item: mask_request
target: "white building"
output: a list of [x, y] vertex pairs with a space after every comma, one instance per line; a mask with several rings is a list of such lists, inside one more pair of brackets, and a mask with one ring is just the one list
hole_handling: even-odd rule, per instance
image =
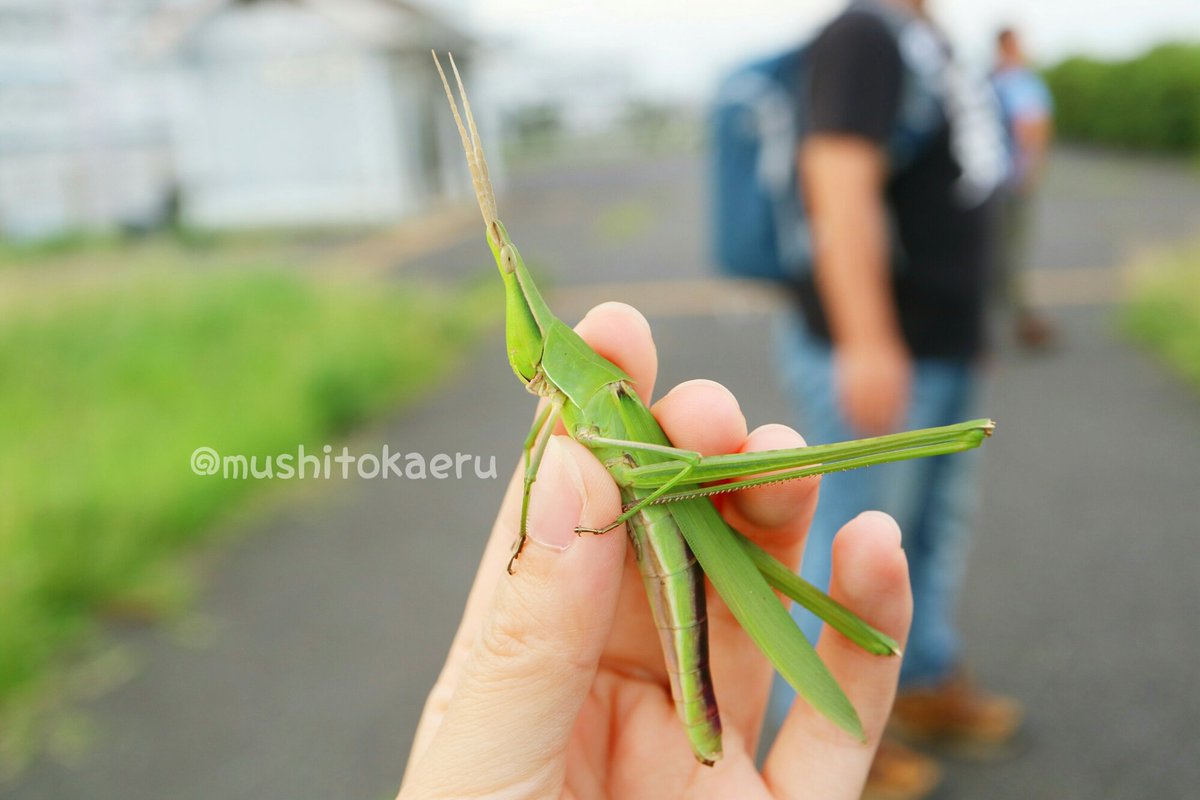
[[141, 225], [160, 213], [171, 169], [161, 76], [142, 69], [130, 42], [147, 14], [148, 0], [0, 0], [0, 234], [18, 238], [30, 238], [73, 230], [125, 224]]
[[202, 227], [383, 222], [420, 211], [463, 180], [462, 157], [429, 51], [455, 51], [462, 67], [470, 62], [470, 40], [420, 7], [401, 0], [202, 0], [180, 13], [168, 13], [151, 27], [151, 53], [175, 64], [180, 76], [174, 107], [173, 136], [184, 220]]
[[381, 223], [427, 209], [444, 195], [460, 195], [467, 186], [457, 141], [428, 52], [452, 50], [465, 71], [470, 69], [473, 43], [466, 35], [408, 0], [0, 0], [0, 235], [27, 238], [85, 229], [152, 226], [174, 207], [186, 223], [207, 227]]

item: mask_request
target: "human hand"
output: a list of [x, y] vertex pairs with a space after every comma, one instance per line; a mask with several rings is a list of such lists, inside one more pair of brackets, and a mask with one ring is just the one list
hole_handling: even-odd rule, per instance
[[903, 345], [897, 341], [883, 340], [869, 342], [839, 343], [834, 350], [834, 375], [840, 410], [844, 419], [857, 434], [875, 437], [900, 430], [906, 412], [911, 380], [911, 360]]
[[[576, 525], [600, 527], [620, 514], [620, 497], [604, 468], [583, 446], [560, 436], [548, 446], [531, 499], [528, 543], [511, 576], [504, 573], [520, 510], [521, 471], [509, 486], [445, 666], [429, 698], [417, 732], [401, 794], [407, 800], [449, 797], [767, 797], [858, 798], [891, 704], [899, 671], [899, 660], [865, 654], [827, 626], [817, 650], [861, 715], [870, 744], [862, 745], [801, 702], [791, 712], [760, 775], [753, 759], [774, 670], [711, 590], [708, 605], [712, 673], [724, 724], [724, 758], [711, 768], [696, 763], [675, 712], [660, 646], [637, 570], [620, 529], [603, 536], [575, 536]], [[866, 513], [846, 525], [835, 542], [831, 594], [879, 629], [903, 642], [912, 615], [907, 570], [895, 523], [883, 514]], [[750, 433], [732, 394], [714, 382], [692, 381], [678, 386], [651, 409], [675, 444], [707, 455], [799, 446], [801, 438], [785, 426], [764, 426]], [[798, 563], [818, 492], [815, 478], [738, 492], [717, 498], [727, 521], [786, 563]], [[644, 319], [628, 306], [609, 304], [594, 309], [577, 329], [590, 345], [630, 374], [645, 401], [652, 390], [656, 369], [654, 346]]]

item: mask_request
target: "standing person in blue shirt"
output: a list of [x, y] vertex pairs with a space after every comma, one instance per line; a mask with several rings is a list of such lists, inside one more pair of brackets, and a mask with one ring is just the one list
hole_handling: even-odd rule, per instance
[[1053, 102], [1046, 84], [1030, 67], [1016, 32], [1006, 27], [997, 36], [996, 66], [992, 76], [992, 85], [1000, 102], [1012, 167], [1005, 191], [1003, 214], [1003, 235], [997, 261], [997, 283], [1001, 304], [1015, 316], [1016, 336], [1020, 343], [1031, 350], [1052, 345], [1056, 338], [1056, 329], [1030, 306], [1022, 280], [1027, 266], [1033, 200], [1043, 175], [1047, 152], [1053, 136]]
[[[795, 316], [781, 336], [784, 378], [797, 405], [801, 428], [813, 444], [946, 424], [974, 416], [982, 369], [985, 299], [995, 242], [996, 197], [1009, 167], [994, 97], [983, 80], [971, 80], [955, 59], [947, 39], [925, 15], [924, 0], [856, 0], [820, 33], [809, 50], [809, 74], [797, 98], [807, 123], [799, 154], [800, 178], [814, 243], [814, 271], [794, 284]], [[911, 741], [998, 746], [1011, 739], [1023, 716], [1016, 701], [982, 692], [968, 678], [955, 621], [978, 482], [975, 454], [949, 456], [822, 476], [819, 502], [802, 563], [802, 575], [822, 588], [830, 582], [834, 533], [866, 508], [882, 509], [899, 521], [909, 565], [915, 610], [891, 726]], [[927, 796], [941, 779], [938, 762], [885, 738], [867, 783], [867, 796], [914, 799]], [[792, 698], [787, 686], [777, 681], [765, 735], [786, 716]], [[812, 640], [819, 634], [820, 621], [798, 611], [798, 619]]]

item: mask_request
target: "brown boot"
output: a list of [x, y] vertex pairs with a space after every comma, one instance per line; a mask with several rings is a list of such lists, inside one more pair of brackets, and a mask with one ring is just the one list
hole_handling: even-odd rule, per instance
[[1024, 711], [1020, 702], [1012, 698], [984, 693], [970, 679], [966, 673], [960, 671], [944, 683], [927, 689], [903, 691], [897, 696], [888, 729], [908, 742], [932, 747], [964, 757], [984, 759], [1008, 756], [1015, 753], [1014, 740], [1024, 718]]
[[942, 779], [942, 769], [934, 759], [909, 749], [886, 734], [881, 741], [867, 778], [862, 795], [862, 800], [921, 800], [928, 797], [938, 786]]

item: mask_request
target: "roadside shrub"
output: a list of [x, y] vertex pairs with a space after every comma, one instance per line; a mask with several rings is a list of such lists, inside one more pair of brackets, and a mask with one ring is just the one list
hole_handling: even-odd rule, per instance
[[1104, 61], [1083, 57], [1070, 58], [1046, 70], [1044, 74], [1056, 101], [1056, 124], [1060, 135], [1065, 139], [1133, 149], [1182, 154], [1200, 154], [1200, 44], [1168, 44], [1157, 47], [1138, 57], [1123, 61]]

